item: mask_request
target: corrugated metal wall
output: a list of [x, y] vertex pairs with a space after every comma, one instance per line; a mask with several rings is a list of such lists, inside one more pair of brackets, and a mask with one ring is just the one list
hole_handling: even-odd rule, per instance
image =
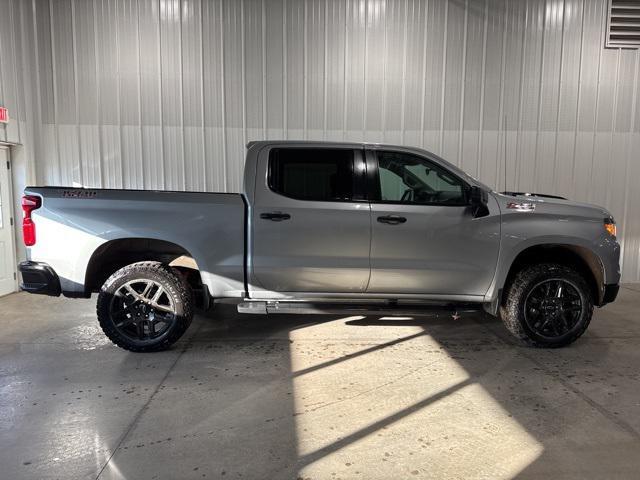
[[613, 211], [621, 225], [625, 281], [640, 281], [640, 114], [638, 88], [640, 57], [638, 50], [604, 50], [606, 0], [423, 0], [32, 0], [0, 0], [0, 98], [21, 120], [0, 131], [0, 139], [26, 143], [34, 162], [36, 183], [112, 187], [239, 191], [245, 142], [262, 138], [362, 140], [422, 146], [447, 158], [495, 188], [553, 193], [604, 205]]
[[9, 124], [0, 123], [0, 142], [7, 142], [20, 143], [24, 137], [24, 129], [25, 107], [24, 103], [25, 91], [23, 87], [22, 63], [23, 53], [18, 27], [19, 23], [20, 9], [19, 4], [13, 0], [0, 0], [0, 106], [8, 108], [11, 118]]

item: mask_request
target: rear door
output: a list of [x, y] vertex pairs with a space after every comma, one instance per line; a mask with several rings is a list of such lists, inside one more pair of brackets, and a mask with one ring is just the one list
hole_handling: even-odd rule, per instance
[[381, 149], [367, 151], [368, 165], [372, 173], [372, 220], [371, 277], [367, 293], [396, 294], [459, 295], [476, 296], [485, 295], [495, 272], [500, 240], [500, 219], [498, 206], [491, 195], [488, 215], [476, 217], [467, 199], [468, 184], [434, 160], [408, 152]]
[[365, 291], [370, 275], [369, 256], [371, 228], [370, 208], [366, 195], [364, 154], [362, 149], [347, 148], [270, 146], [260, 152], [258, 159], [254, 205], [250, 213], [252, 222], [251, 268], [252, 272], [250, 289], [255, 297], [267, 297], [274, 292], [360, 293]]
[[0, 145], [0, 296], [16, 291], [15, 268], [15, 254], [13, 237], [14, 233], [11, 223], [12, 201], [10, 186], [10, 170], [8, 169], [9, 153], [8, 148]]

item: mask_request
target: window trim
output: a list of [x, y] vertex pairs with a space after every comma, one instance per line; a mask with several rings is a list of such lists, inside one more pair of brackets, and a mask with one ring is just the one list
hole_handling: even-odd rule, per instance
[[[469, 193], [471, 188], [470, 184], [462, 178], [438, 162], [427, 156], [399, 149], [389, 148], [382, 148], [370, 149], [366, 149], [367, 174], [368, 180], [369, 200], [371, 204], [405, 205], [406, 206], [424, 206], [467, 207], [471, 205]], [[462, 184], [465, 203], [455, 204], [444, 202], [418, 203], [411, 203], [400, 201], [382, 200], [381, 197], [379, 166], [377, 155], [380, 152], [385, 152], [402, 154], [417, 157], [437, 166]]]
[[[291, 145], [293, 146], [275, 146], [268, 151], [267, 164], [267, 176], [266, 181], [267, 189], [273, 194], [296, 201], [320, 203], [357, 203], [368, 202], [367, 165], [365, 160], [364, 149], [349, 147], [336, 147], [332, 146], [324, 147]], [[345, 150], [353, 152], [353, 160], [351, 168], [352, 180], [351, 199], [342, 200], [326, 199], [320, 200], [299, 198], [288, 195], [275, 189], [272, 181], [273, 177], [273, 163], [272, 152], [278, 150]], [[361, 163], [364, 173], [363, 178], [359, 178], [356, 174], [356, 164]]]

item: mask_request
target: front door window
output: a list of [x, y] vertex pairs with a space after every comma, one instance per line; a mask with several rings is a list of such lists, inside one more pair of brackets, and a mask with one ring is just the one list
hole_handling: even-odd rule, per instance
[[465, 183], [441, 167], [423, 158], [406, 153], [381, 151], [377, 153], [379, 169], [379, 178], [380, 200], [386, 203], [394, 203], [428, 205], [463, 205], [467, 203], [465, 191]]

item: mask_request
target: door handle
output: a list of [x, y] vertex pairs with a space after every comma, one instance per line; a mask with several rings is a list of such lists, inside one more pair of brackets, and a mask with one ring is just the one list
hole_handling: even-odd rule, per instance
[[260, 218], [262, 219], [274, 221], [278, 221], [287, 220], [291, 218], [291, 215], [286, 213], [278, 212], [271, 212], [267, 213], [264, 213], [260, 214]]
[[381, 223], [384, 223], [394, 225], [405, 223], [407, 220], [406, 218], [401, 216], [395, 215], [386, 215], [388, 216], [383, 216], [377, 217], [377, 221]]

